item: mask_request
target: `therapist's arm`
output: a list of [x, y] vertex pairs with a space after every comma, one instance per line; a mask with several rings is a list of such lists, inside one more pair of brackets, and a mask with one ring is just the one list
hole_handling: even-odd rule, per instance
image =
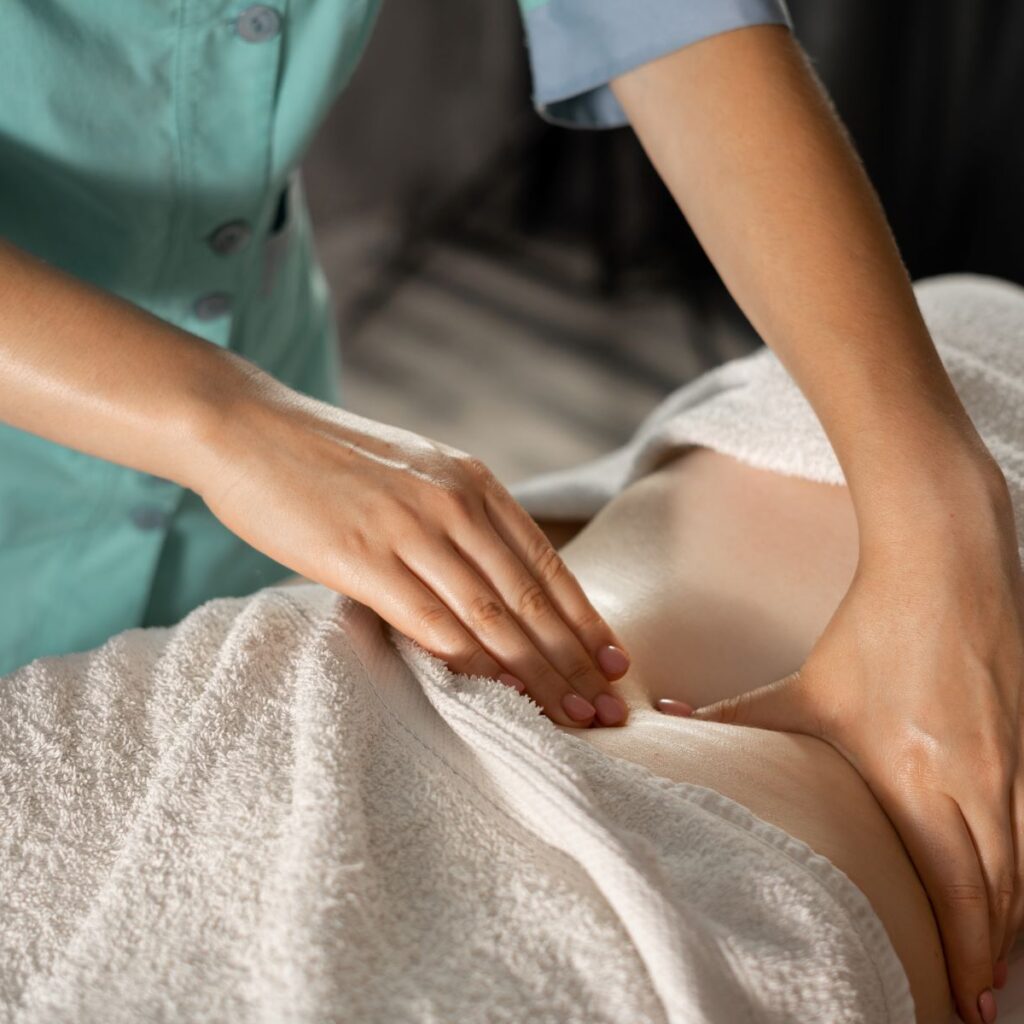
[[846, 475], [859, 524], [862, 554], [851, 590], [801, 672], [796, 677], [700, 712], [697, 717], [818, 734], [842, 751], [859, 769], [897, 826], [931, 897], [941, 930], [957, 1004], [964, 1019], [980, 1024], [979, 995], [993, 984], [993, 962], [1005, 956], [1021, 918], [1024, 787], [1018, 762], [1020, 693], [1024, 664], [1021, 635], [1021, 576], [1012, 511], [1005, 482], [963, 409], [933, 346], [878, 200], [803, 52], [785, 27], [760, 25], [714, 36], [630, 72], [612, 86], [650, 156], [725, 282], [757, 331], [784, 363], [817, 412]]
[[617, 724], [625, 719], [625, 706], [607, 685], [629, 665], [616, 640], [536, 524], [477, 459], [409, 432], [368, 420], [291, 390], [244, 360], [0, 242], [0, 421], [95, 456], [174, 480], [198, 492], [221, 521], [245, 541], [297, 572], [367, 604], [389, 622], [460, 671], [493, 677], [513, 676], [554, 720], [566, 725]]

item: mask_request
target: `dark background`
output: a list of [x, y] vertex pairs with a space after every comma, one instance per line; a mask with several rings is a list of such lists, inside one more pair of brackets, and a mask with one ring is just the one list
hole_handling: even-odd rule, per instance
[[[522, 30], [514, 1], [432, 0], [429, 5], [386, 4], [365, 61], [324, 126], [305, 165], [305, 180], [343, 337], [346, 403], [360, 412], [434, 436], [480, 455], [506, 480], [587, 457], [620, 442], [657, 398], [708, 367], [757, 345], [630, 131], [576, 132], [548, 126], [533, 112]], [[876, 185], [913, 278], [957, 270], [991, 274], [1024, 283], [1024, 5], [1017, 0], [789, 0], [796, 33], [829, 90]]]

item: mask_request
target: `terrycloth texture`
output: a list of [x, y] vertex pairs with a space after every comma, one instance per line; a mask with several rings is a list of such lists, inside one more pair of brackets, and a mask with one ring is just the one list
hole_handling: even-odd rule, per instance
[[92, 653], [38, 661], [0, 681], [0, 1020], [20, 1024], [112, 1024], [143, 1021], [509, 1024], [851, 1022], [910, 1024], [914, 1014], [904, 974], [877, 916], [848, 878], [804, 845], [711, 790], [660, 780], [558, 731], [529, 701], [490, 681], [457, 677], [405, 640], [393, 641], [370, 611], [318, 587], [305, 585], [208, 603], [172, 629], [128, 630]]
[[[670, 395], [647, 418], [627, 445], [588, 464], [533, 478], [513, 489], [516, 496], [536, 517], [552, 519], [589, 519], [614, 495], [674, 450], [695, 444], [720, 451], [759, 468], [818, 481], [843, 484], [843, 473], [815, 414], [773, 353], [765, 349], [717, 368]], [[966, 408], [1006, 476], [1014, 501], [1019, 535], [1024, 536], [1024, 289], [1008, 282], [974, 275], [948, 275], [919, 282], [914, 289], [936, 346]]]

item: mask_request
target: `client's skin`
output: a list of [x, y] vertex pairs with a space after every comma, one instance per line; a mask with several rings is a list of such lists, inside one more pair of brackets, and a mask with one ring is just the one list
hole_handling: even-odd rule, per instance
[[623, 492], [561, 550], [593, 603], [631, 651], [632, 669], [618, 687], [632, 710], [626, 727], [572, 732], [608, 753], [643, 765], [658, 775], [715, 789], [803, 841], [838, 866], [865, 893], [881, 919], [907, 972], [920, 1023], [947, 1024], [952, 1008], [940, 937], [926, 893], [894, 828], [857, 771], [828, 743], [808, 736], [671, 717], [653, 709], [658, 698], [673, 698], [698, 707], [757, 687], [799, 669], [848, 587], [857, 562], [857, 529], [848, 489], [763, 472], [706, 449], [691, 449]]

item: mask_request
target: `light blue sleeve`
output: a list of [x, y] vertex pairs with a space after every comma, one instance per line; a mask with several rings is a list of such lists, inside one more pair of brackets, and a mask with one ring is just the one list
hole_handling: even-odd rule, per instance
[[607, 84], [623, 72], [712, 35], [753, 24], [791, 24], [784, 0], [519, 0], [527, 35], [534, 86], [534, 102], [541, 115], [550, 122], [577, 127], [604, 128], [627, 124], [626, 115]]

